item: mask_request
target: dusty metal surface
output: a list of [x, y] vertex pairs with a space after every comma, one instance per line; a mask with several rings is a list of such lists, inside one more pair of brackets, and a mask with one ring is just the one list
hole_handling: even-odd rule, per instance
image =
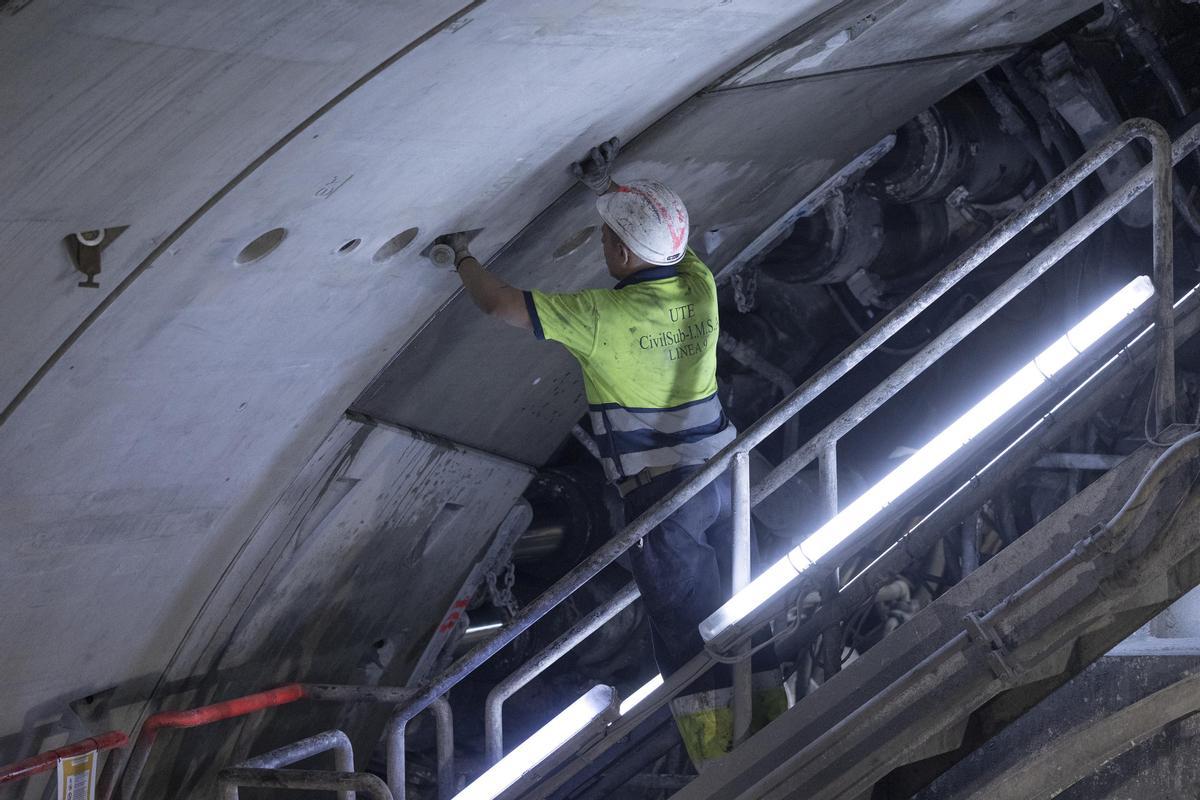
[[[972, 769], [957, 770], [960, 781], [940, 780], [916, 796], [915, 800], [931, 800], [953, 797], [965, 800], [1051, 800], [1130, 751], [1141, 749], [1163, 729], [1200, 711], [1200, 677], [1195, 672], [1196, 658], [1140, 657], [1135, 659], [1105, 658], [1047, 698], [994, 744], [985, 748], [971, 766], [985, 771], [964, 785], [961, 780]], [[1180, 781], [1165, 782], [1148, 796], [1173, 797], [1189, 788]], [[1087, 796], [1102, 797], [1108, 792], [1091, 788]], [[1156, 749], [1169, 750], [1171, 746], [1159, 741]], [[1013, 757], [1019, 753], [1025, 756], [1016, 762]]]

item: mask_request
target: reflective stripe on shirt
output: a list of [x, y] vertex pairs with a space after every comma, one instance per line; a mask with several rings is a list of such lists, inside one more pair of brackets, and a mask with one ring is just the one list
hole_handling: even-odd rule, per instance
[[669, 409], [633, 409], [614, 404], [592, 405], [589, 409], [592, 426], [606, 472], [611, 480], [633, 475], [648, 467], [684, 466], [702, 463], [718, 452], [736, 436], [736, 430], [727, 419], [718, 396], [714, 393], [708, 397]]
[[690, 248], [678, 265], [643, 269], [621, 280], [614, 289], [586, 289], [568, 293], [525, 292], [525, 303], [535, 337], [561, 342], [580, 363], [594, 431], [608, 478], [615, 481], [632, 476], [647, 467], [688, 466], [704, 462], [736, 436], [717, 399], [716, 342], [719, 332], [717, 293], [712, 274]]

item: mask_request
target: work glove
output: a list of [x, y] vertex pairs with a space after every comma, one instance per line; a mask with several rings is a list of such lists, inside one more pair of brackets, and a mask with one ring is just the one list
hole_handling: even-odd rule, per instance
[[435, 244], [445, 244], [449, 246], [454, 250], [455, 256], [455, 266], [459, 263], [466, 257], [470, 255], [469, 247], [470, 239], [466, 234], [461, 232], [457, 233], [447, 234], [439, 237], [435, 240]]
[[618, 138], [614, 137], [591, 149], [585, 158], [572, 164], [571, 169], [572, 174], [582, 183], [598, 195], [602, 195], [607, 192], [612, 181], [611, 172], [615, 159], [619, 152], [621, 143]]

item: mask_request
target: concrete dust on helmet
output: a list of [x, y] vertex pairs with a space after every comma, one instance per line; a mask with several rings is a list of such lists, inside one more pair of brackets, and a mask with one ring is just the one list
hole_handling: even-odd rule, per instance
[[620, 186], [597, 199], [597, 208], [601, 217], [631, 252], [650, 264], [667, 265], [678, 263], [686, 250], [689, 226], [687, 210], [678, 195], [658, 181], [635, 181]]

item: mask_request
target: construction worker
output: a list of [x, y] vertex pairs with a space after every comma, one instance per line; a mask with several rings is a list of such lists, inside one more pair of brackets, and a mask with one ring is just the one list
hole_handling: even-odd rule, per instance
[[[627, 521], [641, 515], [736, 437], [736, 431], [723, 410], [716, 384], [717, 292], [711, 272], [687, 246], [688, 216], [682, 200], [662, 183], [641, 180], [618, 186], [610, 176], [620, 143], [615, 139], [593, 148], [586, 159], [573, 165], [575, 176], [598, 195], [597, 208], [604, 223], [601, 240], [608, 271], [617, 282], [614, 288], [555, 294], [514, 289], [489, 272], [470, 253], [464, 236], [445, 238], [455, 250], [455, 264], [465, 288], [481, 310], [512, 325], [530, 330], [538, 339], [560, 341], [582, 365], [590, 418], [607, 477], [623, 498]], [[663, 676], [671, 675], [703, 649], [697, 626], [724, 602], [722, 566], [727, 574], [731, 544], [727, 477], [705, 487], [629, 552], [632, 568], [651, 626], [655, 657]], [[718, 666], [672, 702], [673, 711], [690, 756], [699, 768], [729, 750], [732, 737], [730, 669]], [[756, 675], [755, 728], [787, 707], [774, 660], [765, 652], [759, 657], [767, 675]]]

